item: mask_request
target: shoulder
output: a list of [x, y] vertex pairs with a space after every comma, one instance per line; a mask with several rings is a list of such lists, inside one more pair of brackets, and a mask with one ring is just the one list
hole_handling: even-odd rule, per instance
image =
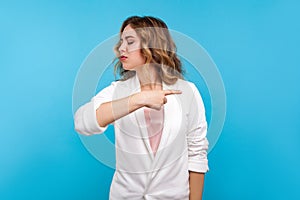
[[179, 78], [175, 84], [177, 86], [175, 87], [183, 91], [184, 92], [195, 92], [195, 90], [198, 90], [194, 83], [186, 80], [180, 79]]
[[136, 92], [138, 87], [139, 86], [135, 83], [135, 79], [133, 77], [126, 80], [119, 80], [111, 82], [112, 83], [108, 86], [102, 89], [97, 95], [98, 96], [109, 96], [112, 100], [121, 98], [126, 97], [134, 92]]
[[176, 83], [175, 84], [182, 85], [191, 86], [189, 87], [194, 87], [195, 86], [194, 83], [183, 79], [178, 79]]
[[182, 91], [182, 95], [180, 95], [183, 99], [186, 102], [190, 102], [195, 101], [202, 104], [203, 101], [202, 98], [201, 94], [197, 87], [193, 82], [185, 80], [179, 79], [178, 80], [176, 83], [177, 85], [177, 89]]
[[111, 84], [105, 87], [103, 87], [103, 88], [100, 92], [104, 90], [112, 90], [116, 88], [116, 87], [120, 87], [128, 85], [132, 80], [131, 80], [132, 78], [125, 80], [117, 80], [110, 83]]
[[114, 85], [119, 87], [122, 88], [137, 87], [135, 86], [139, 85], [138, 78], [136, 76], [132, 76], [132, 77], [125, 79], [126, 80], [121, 79], [114, 82]]
[[95, 96], [95, 97], [104, 96], [109, 96], [113, 94], [115, 90], [115, 89], [119, 83], [121, 81], [114, 81], [112, 82], [111, 83], [111, 84], [102, 88]]

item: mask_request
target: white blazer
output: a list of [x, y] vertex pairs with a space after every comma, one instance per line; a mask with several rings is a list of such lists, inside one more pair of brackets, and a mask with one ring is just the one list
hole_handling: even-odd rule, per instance
[[[206, 136], [207, 128], [207, 124], [205, 116], [205, 111], [202, 99], [197, 89], [193, 83], [179, 79], [174, 85], [169, 85], [163, 84], [163, 89], [181, 90], [183, 94], [171, 95], [167, 95], [167, 103], [163, 106], [164, 110], [164, 124], [160, 144], [154, 157], [148, 137], [146, 122], [144, 115], [144, 109], [141, 108], [114, 122], [115, 136], [116, 162], [116, 170], [112, 182], [110, 190], [110, 200], [117, 200], [127, 199], [134, 200], [189, 200], [189, 171], [200, 172], [204, 173], [208, 171], [208, 163], [207, 156], [208, 142]], [[89, 102], [79, 108], [75, 114], [75, 128], [77, 132], [87, 135], [103, 133], [107, 127], [100, 127], [97, 122], [96, 117], [96, 110], [102, 103], [125, 97], [140, 91], [140, 85], [137, 75], [125, 81], [117, 81], [102, 90]]]

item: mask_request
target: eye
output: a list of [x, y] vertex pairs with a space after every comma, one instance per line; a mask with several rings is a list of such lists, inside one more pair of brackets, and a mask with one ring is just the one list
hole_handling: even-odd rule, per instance
[[129, 44], [127, 45], [130, 45], [134, 43], [134, 41], [133, 40], [129, 40], [127, 43]]

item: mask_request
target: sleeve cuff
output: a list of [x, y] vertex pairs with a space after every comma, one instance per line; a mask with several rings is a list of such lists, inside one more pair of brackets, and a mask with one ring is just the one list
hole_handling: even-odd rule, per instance
[[86, 135], [99, 134], [104, 132], [107, 128], [107, 126], [105, 127], [100, 127], [97, 121], [96, 116], [96, 111], [95, 111], [93, 102], [89, 102], [78, 110], [76, 115], [77, 115], [76, 125], [76, 130], [80, 133]]
[[190, 171], [202, 173], [207, 173], [205, 172], [209, 171], [208, 163], [207, 159], [206, 161], [198, 162], [193, 161], [189, 161], [188, 166], [188, 170]]

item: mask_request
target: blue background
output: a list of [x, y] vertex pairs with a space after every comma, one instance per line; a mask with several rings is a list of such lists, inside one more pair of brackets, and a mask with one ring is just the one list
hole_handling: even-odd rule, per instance
[[227, 115], [223, 131], [216, 146], [209, 154], [210, 170], [206, 176], [204, 199], [300, 199], [299, 185], [300, 153], [300, 94], [298, 81], [300, 77], [299, 59], [300, 31], [300, 4], [295, 1], [284, 0], [228, 1], [213, 0], [209, 1], [138, 1], [0, 1], [0, 89], [1, 93], [0, 108], [1, 133], [0, 146], [0, 199], [108, 199], [109, 188], [114, 170], [106, 167], [97, 160], [85, 149], [73, 127], [72, 98], [73, 85], [80, 65], [92, 49], [102, 41], [117, 33], [122, 22], [127, 17], [133, 15], [151, 15], [162, 18], [171, 29], [184, 33], [197, 41], [209, 52], [219, 69], [225, 85], [227, 97]]

